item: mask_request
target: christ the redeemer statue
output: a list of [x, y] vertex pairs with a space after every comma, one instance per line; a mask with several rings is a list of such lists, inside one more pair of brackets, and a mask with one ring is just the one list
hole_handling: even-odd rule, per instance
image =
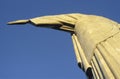
[[85, 72], [89, 79], [120, 79], [120, 29], [119, 31], [120, 26], [119, 23], [113, 21], [109, 19], [105, 18], [101, 16], [89, 15], [74, 13], [72, 14], [65, 14], [50, 16], [44, 16], [26, 20], [20, 20], [7, 23], [10, 24], [21, 24], [30, 23], [38, 27], [43, 27], [50, 28], [63, 31], [70, 33], [72, 38], [76, 56], [77, 62], [80, 68], [82, 68]]

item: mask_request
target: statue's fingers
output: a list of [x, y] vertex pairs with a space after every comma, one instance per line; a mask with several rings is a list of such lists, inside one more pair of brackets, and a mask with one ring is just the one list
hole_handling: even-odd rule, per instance
[[16, 21], [8, 22], [9, 25], [18, 24], [25, 24], [29, 22], [29, 20], [18, 20]]

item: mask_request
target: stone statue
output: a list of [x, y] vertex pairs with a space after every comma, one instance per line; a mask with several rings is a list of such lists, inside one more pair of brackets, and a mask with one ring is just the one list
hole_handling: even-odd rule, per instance
[[118, 23], [106, 18], [105, 18], [101, 16], [90, 15], [74, 13], [72, 14], [65, 14], [50, 16], [44, 16], [26, 20], [20, 20], [7, 23], [10, 24], [22, 24], [29, 23], [33, 24], [38, 27], [43, 27], [50, 28], [58, 30], [65, 31], [70, 33], [72, 38], [76, 56], [77, 62], [80, 68], [82, 68], [86, 73], [89, 79], [120, 79], [120, 32], [119, 28], [120, 26]]

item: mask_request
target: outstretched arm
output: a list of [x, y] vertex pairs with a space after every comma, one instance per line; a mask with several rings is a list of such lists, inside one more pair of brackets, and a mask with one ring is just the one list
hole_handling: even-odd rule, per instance
[[9, 22], [7, 23], [11, 25], [16, 24], [22, 24], [31, 23], [35, 25], [35, 26], [46, 27], [55, 29], [60, 30], [66, 31], [70, 32], [75, 30], [73, 29], [75, 24], [78, 19], [79, 18], [86, 15], [81, 14], [78, 14], [74, 13], [72, 14], [64, 14], [58, 15], [46, 16], [38, 17], [26, 20], [20, 20]]

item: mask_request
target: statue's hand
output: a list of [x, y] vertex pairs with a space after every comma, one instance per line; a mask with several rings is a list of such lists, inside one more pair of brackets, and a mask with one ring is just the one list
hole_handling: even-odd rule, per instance
[[18, 24], [25, 24], [29, 22], [29, 20], [18, 20], [16, 21], [8, 22], [9, 25]]
[[74, 32], [74, 28], [75, 24], [77, 21], [79, 17], [84, 16], [80, 14], [62, 14], [60, 15], [56, 15], [52, 16], [54, 15], [44, 16], [38, 17], [30, 19], [24, 20], [20, 20], [9, 22], [7, 23], [10, 25], [19, 24], [23, 24], [30, 23], [34, 25], [39, 27], [43, 27], [55, 29], [69, 32]]

